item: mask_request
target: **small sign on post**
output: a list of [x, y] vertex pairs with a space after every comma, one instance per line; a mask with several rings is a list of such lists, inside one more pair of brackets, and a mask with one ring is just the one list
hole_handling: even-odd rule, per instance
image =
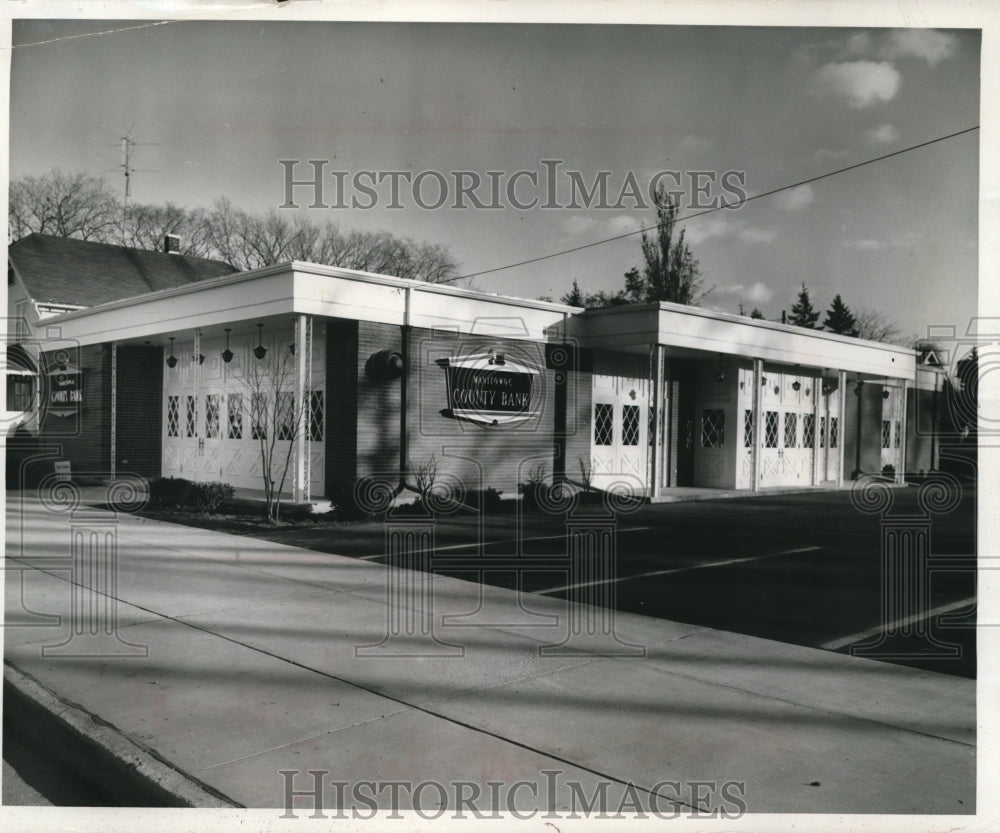
[[58, 482], [66, 482], [71, 481], [71, 462], [67, 460], [55, 461], [54, 466], [55, 480]]

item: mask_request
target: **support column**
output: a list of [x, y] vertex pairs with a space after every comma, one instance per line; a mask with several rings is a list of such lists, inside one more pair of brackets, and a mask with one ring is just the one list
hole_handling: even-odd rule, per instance
[[657, 345], [650, 345], [648, 369], [649, 385], [647, 431], [651, 426], [652, 430], [647, 438], [647, 494], [651, 499], [658, 496], [660, 438], [659, 433], [659, 427], [661, 412], [661, 385], [659, 361], [659, 351]]
[[117, 342], [111, 342], [110, 394], [110, 478], [115, 480], [116, 474], [117, 444]]
[[896, 483], [901, 485], [905, 483], [906, 454], [907, 424], [907, 380], [904, 379], [898, 389], [899, 401], [899, 443], [900, 447], [899, 464], [896, 473]]
[[668, 402], [664, 380], [664, 347], [658, 344], [656, 348], [657, 358], [657, 413], [656, 428], [659, 445], [657, 451], [657, 476], [654, 495], [658, 496], [662, 494], [662, 490], [666, 483], [666, 438], [667, 420], [669, 419]]
[[307, 316], [300, 314], [295, 317], [294, 325], [295, 329], [294, 336], [296, 368], [295, 377], [295, 412], [297, 423], [295, 434], [293, 493], [293, 502], [301, 502], [305, 500], [306, 486], [306, 441], [308, 410], [309, 406], [306, 374], [307, 354], [306, 344], [307, 340]]
[[[838, 488], [842, 487], [844, 479], [845, 447], [844, 439], [846, 431], [845, 426], [846, 404], [846, 392], [847, 376], [846, 371], [840, 370], [838, 374], [838, 448], [837, 477], [836, 481]], [[860, 435], [856, 439], [860, 449]], [[861, 405], [859, 396], [859, 415]]]
[[[818, 486], [821, 480], [819, 471], [820, 457], [818, 450], [818, 438], [820, 431], [820, 414], [821, 406], [824, 411], [828, 410], [828, 399], [824, 400], [822, 391], [823, 377], [821, 376], [809, 385], [812, 392], [813, 438], [811, 453], [812, 463], [812, 472], [811, 485]], [[825, 479], [826, 460], [823, 458], [824, 473]]]
[[757, 493], [760, 489], [760, 452], [762, 435], [761, 430], [763, 408], [762, 393], [763, 359], [754, 359], [753, 370], [753, 433], [751, 453], [752, 491]]

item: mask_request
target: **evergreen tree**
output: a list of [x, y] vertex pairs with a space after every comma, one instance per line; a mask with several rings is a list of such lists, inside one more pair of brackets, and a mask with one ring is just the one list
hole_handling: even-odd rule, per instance
[[564, 304], [577, 307], [581, 307], [585, 306], [585, 297], [579, 286], [578, 281], [574, 278], [572, 289], [561, 297], [560, 301]]
[[814, 309], [811, 303], [808, 291], [803, 282], [801, 290], [798, 295], [798, 301], [792, 306], [791, 314], [788, 318], [787, 323], [811, 329], [816, 329], [816, 324], [819, 317], [819, 312]]
[[839, 293], [833, 300], [823, 323], [823, 328], [833, 333], [857, 337], [858, 329], [855, 317], [848, 307], [844, 304]]
[[645, 263], [642, 273], [633, 268], [626, 275], [626, 294], [630, 303], [647, 303], [665, 301], [695, 306], [703, 295], [701, 291], [702, 281], [698, 264], [685, 240], [684, 230], [676, 233], [678, 203], [669, 193], [662, 182], [658, 187], [655, 196], [657, 224], [651, 235], [643, 231], [641, 244]]
[[758, 319], [763, 320], [764, 316], [762, 312], [756, 307], [750, 313], [750, 319]]

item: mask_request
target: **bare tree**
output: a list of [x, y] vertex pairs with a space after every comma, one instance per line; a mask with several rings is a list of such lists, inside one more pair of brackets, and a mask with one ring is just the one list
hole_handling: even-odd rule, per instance
[[295, 455], [297, 441], [309, 427], [307, 423], [310, 413], [311, 385], [307, 385], [303, 397], [296, 394], [297, 366], [295, 356], [287, 349], [273, 349], [260, 359], [254, 355], [241, 355], [234, 375], [241, 390], [239, 406], [249, 417], [251, 439], [257, 443], [265, 501], [266, 514], [271, 523], [279, 520], [282, 496]]
[[28, 176], [12, 182], [10, 186], [8, 222], [11, 243], [33, 232], [87, 240], [105, 241], [114, 234], [120, 210], [116, 199], [107, 183], [98, 177], [80, 173], [73, 175], [56, 170], [44, 176]]
[[854, 313], [856, 333], [859, 338], [873, 341], [904, 345], [912, 344], [915, 339], [905, 334], [901, 327], [880, 311], [869, 309], [861, 309]]
[[11, 242], [35, 232], [158, 251], [165, 233], [181, 236], [183, 254], [222, 260], [239, 269], [254, 269], [292, 260], [314, 262], [432, 282], [452, 279], [458, 266], [446, 247], [439, 244], [422, 243], [384, 231], [342, 231], [335, 222], [313, 223], [300, 214], [285, 214], [275, 210], [253, 213], [238, 208], [227, 198], [221, 197], [208, 209], [186, 209], [176, 205], [122, 204], [104, 180], [87, 174], [68, 175], [58, 171], [42, 176], [21, 178], [10, 183], [9, 230]]

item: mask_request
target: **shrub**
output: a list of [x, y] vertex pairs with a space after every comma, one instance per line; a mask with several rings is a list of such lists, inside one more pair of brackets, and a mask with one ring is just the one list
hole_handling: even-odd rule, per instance
[[496, 489], [491, 486], [483, 490], [469, 491], [466, 499], [467, 505], [478, 509], [481, 514], [490, 514], [495, 513], [503, 508], [502, 491]]
[[235, 491], [233, 485], [217, 482], [203, 483], [195, 482], [182, 478], [167, 478], [159, 477], [151, 480], [149, 484], [150, 506], [158, 508], [171, 508], [214, 513], [228, 507], [234, 496]]
[[523, 505], [524, 511], [537, 511], [540, 507], [539, 498], [548, 487], [544, 480], [546, 467], [542, 464], [531, 469], [528, 474], [527, 482], [518, 483], [518, 491], [523, 499]]
[[887, 464], [882, 468], [881, 472], [883, 476], [891, 478], [895, 476], [895, 467], [891, 464]]
[[395, 493], [395, 486], [386, 480], [367, 477], [362, 477], [349, 481], [341, 481], [328, 490], [328, 495], [338, 518], [345, 520], [360, 520], [384, 515], [391, 505], [391, 500]]

